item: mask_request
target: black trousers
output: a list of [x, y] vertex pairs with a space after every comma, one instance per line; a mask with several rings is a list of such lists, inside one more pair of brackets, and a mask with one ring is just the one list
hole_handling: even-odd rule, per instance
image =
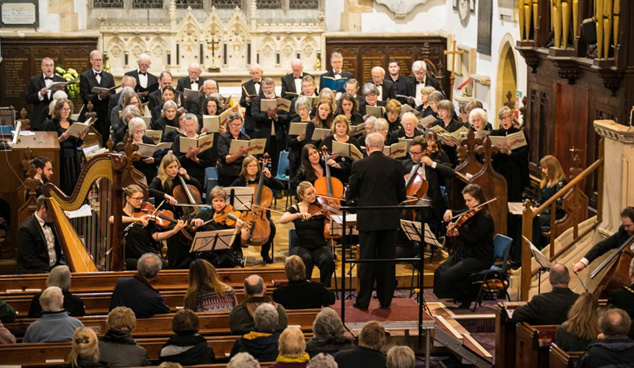
[[[363, 308], [367, 308], [369, 305], [375, 281], [376, 283], [377, 296], [381, 306], [389, 306], [392, 300], [394, 291], [396, 285], [395, 268], [395, 263], [359, 263], [358, 267], [359, 289], [356, 304]], [[391, 259], [395, 258], [398, 229], [392, 230], [364, 231], [359, 231], [360, 259]]]
[[294, 246], [289, 250], [289, 255], [297, 255], [303, 260], [306, 270], [306, 279], [311, 281], [314, 265], [317, 265], [320, 271], [320, 281], [325, 287], [330, 287], [332, 276], [335, 270], [335, 263], [330, 248], [325, 246], [317, 249], [310, 249], [299, 246]]
[[463, 301], [473, 301], [477, 296], [477, 285], [473, 285], [469, 277], [472, 273], [487, 269], [491, 264], [475, 258], [462, 258], [458, 253], [450, 257], [434, 271], [434, 294], [439, 298], [452, 298]]

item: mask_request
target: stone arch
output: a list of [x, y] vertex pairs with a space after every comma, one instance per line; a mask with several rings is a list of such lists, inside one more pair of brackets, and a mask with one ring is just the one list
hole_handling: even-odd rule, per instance
[[149, 48], [148, 53], [152, 58], [154, 65], [162, 65], [168, 63], [165, 56], [168, 49], [167, 44], [162, 37], [157, 37], [151, 40]]
[[296, 58], [296, 54], [298, 51], [298, 43], [292, 36], [287, 36], [282, 40], [280, 50], [280, 65], [281, 69], [286, 70], [290, 70], [290, 65], [292, 61]]
[[180, 60], [176, 61], [179, 65], [188, 65], [192, 63], [202, 63], [199, 59], [199, 46], [201, 38], [204, 38], [201, 27], [195, 17], [188, 11], [186, 16], [179, 26], [176, 41], [179, 45]]
[[510, 91], [512, 95], [512, 99], [514, 102], [517, 89], [517, 57], [514, 46], [516, 42], [511, 35], [507, 33], [502, 39], [498, 60], [499, 60], [497, 69], [496, 82], [494, 106], [494, 110], [490, 112], [489, 116], [492, 116], [491, 121], [497, 121], [495, 117], [499, 109], [503, 107], [508, 100], [506, 96]]
[[261, 46], [259, 50], [259, 56], [260, 54], [259, 60], [261, 65], [276, 65], [276, 45], [274, 39], [271, 37], [267, 37], [262, 40]]
[[108, 41], [106, 45], [106, 48], [111, 65], [124, 65], [124, 53], [126, 49], [124, 42], [118, 37], [114, 37]]
[[149, 52], [146, 42], [140, 37], [135, 37], [128, 42], [129, 61], [129, 65], [136, 65], [136, 62], [135, 62], [140, 54]]
[[[247, 45], [251, 43], [251, 35], [250, 30], [245, 20], [241, 11], [236, 10], [232, 16], [227, 27], [226, 28], [228, 31], [225, 36], [227, 47], [227, 70], [243, 70], [246, 66], [248, 69], [248, 49]], [[253, 58], [251, 62], [255, 62], [255, 58]]]
[[318, 45], [317, 41], [311, 36], [307, 36], [301, 41], [300, 48], [300, 57], [305, 68], [309, 69], [313, 69], [317, 59], [317, 55]]

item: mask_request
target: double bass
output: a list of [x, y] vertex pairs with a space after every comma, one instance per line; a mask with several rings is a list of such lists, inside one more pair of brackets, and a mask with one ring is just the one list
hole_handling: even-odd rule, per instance
[[244, 221], [249, 224], [251, 229], [247, 243], [248, 245], [261, 246], [267, 243], [270, 237], [270, 221], [267, 216], [267, 212], [272, 203], [273, 197], [273, 193], [271, 189], [264, 185], [264, 175], [263, 168], [271, 162], [269, 155], [265, 152], [264, 158], [260, 160], [261, 167], [259, 180], [257, 185], [253, 184], [247, 186], [254, 188], [254, 193], [252, 201], [252, 210], [246, 214]]

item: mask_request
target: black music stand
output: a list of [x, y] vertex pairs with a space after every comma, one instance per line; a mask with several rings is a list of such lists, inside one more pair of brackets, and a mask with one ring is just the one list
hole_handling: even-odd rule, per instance
[[552, 264], [547, 257], [543, 255], [539, 249], [527, 238], [524, 236], [521, 237], [524, 239], [526, 245], [528, 246], [533, 257], [540, 266], [538, 273], [538, 294], [541, 294], [541, 276], [542, 272], [548, 272], [552, 269]]
[[235, 210], [242, 211], [251, 211], [253, 195], [254, 195], [254, 187], [226, 187], [225, 189], [228, 194], [228, 202], [233, 206]]
[[[344, 227], [349, 228], [349, 233], [346, 234], [348, 242], [350, 241], [352, 236], [359, 235], [357, 228], [356, 230], [357, 218], [357, 214], [347, 214], [346, 218], [346, 222], [345, 227], [343, 224], [343, 216], [334, 214], [330, 216], [332, 221], [330, 232], [331, 235], [344, 235]], [[349, 293], [346, 297], [345, 293], [342, 293], [342, 300], [349, 299], [353, 297], [353, 293]], [[348, 271], [348, 276], [352, 275], [352, 271], [356, 265], [354, 262]], [[345, 256], [345, 249], [342, 244], [342, 256]], [[352, 277], [350, 287], [352, 290]], [[342, 290], [344, 290], [345, 285], [342, 285]], [[344, 283], [345, 279], [341, 281]], [[333, 254], [335, 253], [333, 248]]]
[[192, 242], [190, 253], [209, 251], [223, 250], [230, 249], [235, 239], [237, 232], [235, 229], [224, 229], [226, 230], [207, 231], [197, 232]]

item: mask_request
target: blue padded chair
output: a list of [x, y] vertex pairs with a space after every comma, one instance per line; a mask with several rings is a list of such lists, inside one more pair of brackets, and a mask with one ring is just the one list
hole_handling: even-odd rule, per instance
[[211, 202], [209, 194], [212, 189], [217, 185], [218, 177], [217, 171], [215, 167], [207, 167], [205, 170], [205, 180], [204, 187], [206, 199], [206, 203], [210, 205]]
[[[482, 303], [483, 295], [483, 288], [486, 284], [487, 292], [492, 293], [489, 283], [490, 280], [497, 280], [502, 284], [505, 296], [509, 300], [511, 300], [507, 291], [508, 286], [507, 271], [509, 262], [508, 262], [511, 246], [513, 239], [507, 236], [499, 234], [496, 234], [494, 238], [494, 259], [492, 264], [489, 269], [474, 273], [470, 276], [474, 284], [480, 284], [479, 292], [474, 304], [473, 311], [475, 311], [477, 305]], [[503, 261], [501, 265], [495, 264], [499, 260]]]
[[[289, 151], [280, 151], [278, 161], [277, 172], [275, 178], [280, 181], [285, 183], [286, 187], [286, 210], [289, 206], [290, 190], [290, 179], [286, 172], [289, 170]], [[278, 206], [277, 205], [277, 198], [274, 199], [274, 207]], [[291, 203], [292, 205], [292, 198]]]
[[12, 133], [13, 129], [14, 129], [12, 125], [0, 125], [0, 134], [4, 135], [8, 135]]

